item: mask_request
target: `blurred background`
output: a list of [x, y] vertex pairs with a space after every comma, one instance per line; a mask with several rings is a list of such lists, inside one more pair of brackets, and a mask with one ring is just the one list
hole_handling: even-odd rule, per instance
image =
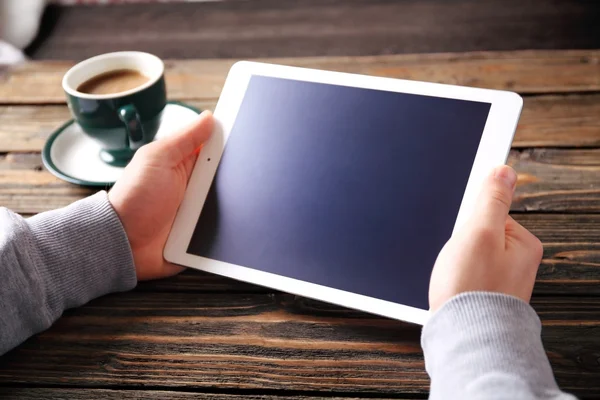
[[79, 60], [101, 53], [120, 50], [139, 50], [151, 52], [163, 58], [236, 58], [346, 55], [344, 56], [494, 50], [555, 49], [587, 49], [600, 47], [600, 0], [290, 0], [155, 1], [129, 0], [0, 0], [0, 38], [6, 47], [0, 48], [0, 56], [6, 59], [11, 52], [13, 63], [20, 58], [19, 49], [30, 59], [60, 59]]

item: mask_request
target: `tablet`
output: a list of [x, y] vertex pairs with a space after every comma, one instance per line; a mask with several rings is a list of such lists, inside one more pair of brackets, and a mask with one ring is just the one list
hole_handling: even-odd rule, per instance
[[212, 137], [202, 148], [163, 254], [168, 261], [235, 279], [400, 320], [422, 324], [428, 319], [428, 290], [430, 275], [437, 255], [454, 230], [469, 216], [484, 178], [493, 167], [505, 163], [522, 106], [522, 99], [515, 93], [239, 61], [231, 68], [214, 114], [216, 122]]

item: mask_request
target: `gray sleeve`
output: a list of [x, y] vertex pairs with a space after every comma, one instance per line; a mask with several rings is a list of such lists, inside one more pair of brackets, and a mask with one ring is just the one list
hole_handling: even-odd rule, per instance
[[21, 343], [30, 336], [48, 328], [66, 309], [82, 305], [92, 299], [108, 293], [133, 289], [137, 281], [130, 247], [120, 220], [108, 200], [106, 192], [100, 193], [74, 203], [64, 208], [44, 213], [25, 219], [4, 208], [0, 208], [0, 355]]
[[422, 343], [427, 371], [431, 379], [430, 400], [445, 399], [499, 399], [522, 400], [538, 399], [573, 400], [573, 396], [559, 390], [541, 340], [541, 323], [535, 312], [528, 304], [517, 298], [503, 294], [483, 292], [469, 292], [454, 297], [438, 310], [423, 328]]

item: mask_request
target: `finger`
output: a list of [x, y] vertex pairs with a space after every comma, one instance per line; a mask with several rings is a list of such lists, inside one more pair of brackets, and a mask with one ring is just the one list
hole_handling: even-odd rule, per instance
[[190, 177], [194, 166], [198, 157], [198, 156], [197, 152], [194, 152], [186, 158], [183, 162], [184, 167], [186, 175], [188, 179], [188, 181]]
[[204, 111], [200, 116], [189, 125], [181, 130], [157, 142], [156, 143], [162, 148], [160, 149], [172, 165], [177, 165], [186, 159], [196, 151], [210, 136], [213, 130], [214, 124], [214, 120], [211, 111]]
[[504, 230], [512, 199], [517, 179], [516, 172], [509, 166], [504, 165], [495, 168], [486, 179], [476, 203], [474, 214], [473, 216], [477, 224], [490, 228], [500, 230]]

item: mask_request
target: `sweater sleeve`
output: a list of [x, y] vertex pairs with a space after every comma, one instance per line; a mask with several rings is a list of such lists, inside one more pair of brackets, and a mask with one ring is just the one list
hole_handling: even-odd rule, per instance
[[63, 208], [39, 214], [27, 220], [4, 208], [0, 208], [0, 356], [32, 335], [48, 328], [66, 309], [82, 305], [94, 298], [113, 292], [130, 290], [135, 287], [137, 280], [129, 243], [119, 218], [109, 202], [106, 192], [101, 192]]
[[431, 379], [430, 400], [447, 399], [490, 399], [531, 400], [536, 399], [575, 400], [573, 396], [559, 390], [541, 340], [541, 322], [535, 312], [528, 304], [517, 298], [503, 294], [482, 292], [468, 292], [454, 297], [435, 313], [423, 328], [422, 343], [427, 371]]

